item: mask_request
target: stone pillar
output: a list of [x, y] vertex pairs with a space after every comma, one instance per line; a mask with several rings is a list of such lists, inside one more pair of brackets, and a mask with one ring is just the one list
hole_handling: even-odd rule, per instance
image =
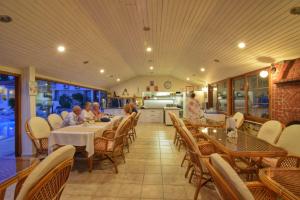
[[22, 105], [21, 108], [21, 119], [22, 149], [22, 155], [32, 155], [34, 152], [33, 144], [27, 135], [25, 129], [25, 124], [26, 120], [30, 119], [31, 117], [36, 116], [36, 96], [31, 96], [29, 92], [29, 86], [30, 82], [34, 82], [35, 80], [35, 68], [31, 66], [24, 68], [22, 75], [21, 103]]

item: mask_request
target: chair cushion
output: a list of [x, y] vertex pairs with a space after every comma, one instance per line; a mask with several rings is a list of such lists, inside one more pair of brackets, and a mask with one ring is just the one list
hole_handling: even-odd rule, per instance
[[59, 115], [55, 114], [50, 114], [48, 117], [48, 121], [52, 129], [54, 130], [62, 127], [63, 123], [63, 121], [61, 117]]
[[64, 111], [62, 111], [61, 114], [62, 119], [64, 120], [69, 113], [70, 112]]
[[23, 200], [32, 187], [50, 171], [56, 167], [58, 165], [66, 160], [72, 159], [74, 155], [75, 151], [75, 148], [71, 145], [67, 145], [65, 146], [60, 148], [52, 153], [41, 162], [31, 173], [27, 178], [24, 183], [19, 194], [17, 198], [17, 200]]
[[227, 184], [229, 184], [230, 187], [235, 190], [235, 192], [240, 200], [254, 200], [254, 198], [252, 194], [249, 190], [245, 184], [234, 170], [229, 164], [229, 163], [224, 160], [219, 154], [213, 154], [209, 157], [211, 158], [211, 162], [216, 171], [224, 178]]
[[280, 136], [280, 137], [277, 143], [277, 146], [281, 147], [288, 151], [288, 153], [289, 155], [300, 156], [300, 147], [299, 143], [300, 139], [300, 125], [292, 125], [285, 128]]
[[257, 137], [261, 139], [266, 141], [271, 144], [275, 144], [277, 141], [282, 131], [282, 126], [280, 122], [275, 120], [272, 120], [268, 121], [262, 125], [258, 133]]
[[235, 118], [236, 124], [236, 128], [240, 128], [242, 125], [244, 121], [244, 115], [242, 113], [238, 112], [236, 112], [233, 116], [234, 120]]
[[29, 128], [31, 133], [34, 137], [38, 139], [43, 138], [48, 138], [51, 132], [50, 127], [46, 120], [40, 117], [32, 117], [28, 122]]

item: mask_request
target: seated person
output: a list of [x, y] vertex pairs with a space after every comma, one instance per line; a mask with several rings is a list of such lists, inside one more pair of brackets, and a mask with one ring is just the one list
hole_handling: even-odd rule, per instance
[[80, 117], [81, 113], [81, 108], [78, 106], [74, 106], [72, 110], [72, 112], [68, 113], [68, 114], [65, 119], [64, 118], [63, 124], [64, 128], [66, 126], [77, 125], [83, 123], [83, 119]]
[[132, 108], [130, 104], [126, 104], [123, 108], [125, 115], [125, 116], [129, 116], [132, 112]]
[[92, 104], [92, 112], [94, 115], [95, 119], [99, 120], [100, 119], [104, 116], [104, 113], [100, 112], [100, 107], [99, 103], [95, 102]]
[[132, 112], [134, 112], [138, 113], [137, 107], [135, 103], [130, 103], [131, 108]]
[[85, 107], [86, 108], [82, 110], [81, 115], [80, 115], [83, 120], [86, 121], [92, 120], [96, 117], [95, 116], [92, 111], [91, 108], [91, 104], [90, 102], [86, 102]]

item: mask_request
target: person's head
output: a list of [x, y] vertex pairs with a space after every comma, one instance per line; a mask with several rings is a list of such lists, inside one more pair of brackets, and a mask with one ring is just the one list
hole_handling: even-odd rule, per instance
[[98, 102], [94, 102], [92, 106], [93, 106], [93, 110], [97, 110], [97, 112], [100, 108], [100, 106]]
[[78, 117], [81, 113], [81, 110], [80, 106], [74, 106], [72, 110]]
[[123, 109], [124, 109], [125, 114], [131, 114], [132, 110], [131, 105], [130, 104], [126, 104]]
[[90, 111], [91, 109], [91, 102], [86, 102], [85, 105], [85, 110]]
[[191, 98], [195, 98], [195, 96], [196, 96], [194, 92], [193, 91], [190, 95]]

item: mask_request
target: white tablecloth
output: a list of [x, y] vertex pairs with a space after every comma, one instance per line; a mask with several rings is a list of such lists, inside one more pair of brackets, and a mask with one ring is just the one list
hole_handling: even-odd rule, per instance
[[97, 137], [101, 137], [104, 131], [112, 128], [114, 123], [121, 117], [117, 116], [113, 118], [112, 118], [110, 122], [98, 122], [94, 124], [89, 124], [88, 126], [80, 125], [71, 126], [65, 127], [58, 129], [52, 131], [50, 135], [48, 143], [49, 147], [49, 151], [52, 151], [54, 145], [66, 145], [70, 144], [76, 146], [86, 146], [86, 150], [88, 153], [89, 157], [93, 155], [94, 153], [94, 138]]

